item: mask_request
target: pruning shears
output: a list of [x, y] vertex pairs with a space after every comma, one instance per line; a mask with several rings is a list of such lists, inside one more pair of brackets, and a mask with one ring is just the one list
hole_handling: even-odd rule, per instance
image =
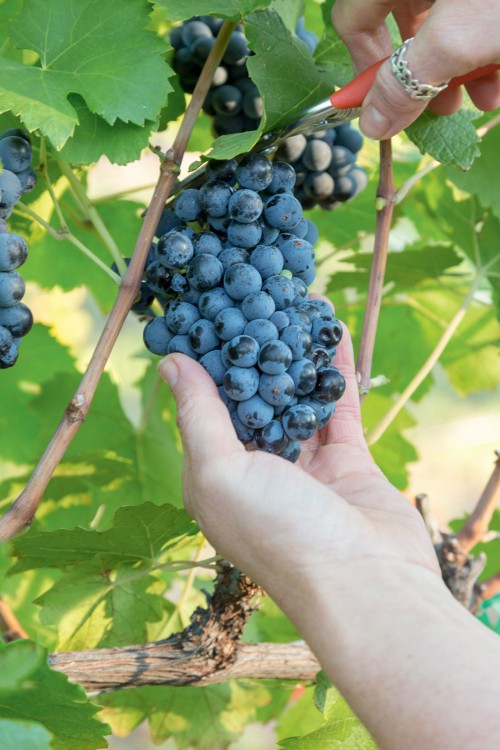
[[[306, 135], [356, 119], [360, 114], [362, 105], [375, 80], [376, 75], [379, 69], [388, 57], [378, 61], [364, 71], [343, 87], [334, 92], [329, 98], [307, 109], [292, 121], [276, 131], [272, 131], [263, 134], [252, 149], [253, 152], [274, 152], [284, 140], [294, 135], [301, 134]], [[447, 88], [458, 87], [487, 75], [500, 69], [500, 64], [490, 64], [476, 69], [462, 76], [451, 79]], [[172, 195], [176, 194], [186, 187], [193, 187], [202, 182], [205, 170], [205, 164], [175, 186]]]

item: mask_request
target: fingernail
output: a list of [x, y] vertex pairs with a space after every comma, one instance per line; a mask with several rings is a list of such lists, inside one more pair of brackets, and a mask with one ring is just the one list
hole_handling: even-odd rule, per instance
[[175, 387], [178, 378], [179, 372], [178, 368], [174, 361], [168, 357], [166, 357], [159, 363], [158, 368], [160, 373], [163, 378], [171, 388]]
[[370, 138], [377, 139], [381, 139], [389, 129], [391, 125], [391, 121], [377, 109], [372, 105], [368, 105], [363, 111], [360, 118], [359, 126], [364, 135]]

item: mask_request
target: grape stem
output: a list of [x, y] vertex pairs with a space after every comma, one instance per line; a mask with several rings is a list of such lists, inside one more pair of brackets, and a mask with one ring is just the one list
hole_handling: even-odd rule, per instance
[[392, 152], [391, 139], [380, 141], [380, 175], [376, 198], [377, 214], [373, 257], [371, 266], [367, 300], [358, 356], [356, 366], [357, 377], [361, 402], [370, 389], [372, 363], [376, 334], [381, 304], [388, 250], [389, 235], [395, 202], [395, 194], [392, 163]]
[[0, 596], [0, 631], [3, 637], [3, 641], [8, 642], [19, 639], [25, 639], [29, 638], [29, 634], [24, 629], [7, 603]]
[[102, 241], [110, 253], [121, 275], [125, 275], [127, 268], [126, 264], [114, 239], [102, 219], [100, 215], [88, 197], [85, 188], [75, 174], [71, 166], [67, 163], [57, 158], [58, 165], [62, 173], [67, 179], [80, 207], [86, 218], [91, 222]]
[[31, 209], [23, 203], [18, 203], [15, 212], [21, 215], [26, 215], [39, 223], [47, 232], [51, 237], [59, 241], [66, 240], [72, 244], [100, 268], [119, 286], [121, 282], [121, 277], [110, 268], [70, 231], [63, 221], [61, 229], [57, 230]]
[[[87, 369], [77, 390], [67, 407], [58, 427], [24, 489], [10, 509], [0, 520], [0, 541], [7, 541], [32, 520], [47, 485], [86, 416], [109, 357], [129, 311], [136, 298], [145, 264], [163, 208], [173, 186], [193, 128], [211, 84], [213, 75], [221, 60], [235, 26], [233, 22], [225, 21], [203, 68], [172, 147], [161, 161], [159, 178], [136, 243], [131, 262], [125, 274], [117, 297]], [[93, 215], [93, 223], [98, 214], [90, 203], [82, 186], [69, 166], [61, 162], [61, 169]]]

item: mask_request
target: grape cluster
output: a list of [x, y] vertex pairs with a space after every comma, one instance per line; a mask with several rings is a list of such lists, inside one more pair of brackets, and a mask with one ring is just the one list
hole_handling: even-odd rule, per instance
[[3, 167], [0, 173], [0, 369], [10, 368], [16, 363], [18, 356], [18, 349], [22, 338], [31, 330], [33, 319], [29, 308], [20, 301], [24, 295], [25, 285], [23, 278], [16, 270], [26, 261], [28, 250], [25, 240], [17, 234], [9, 232], [6, 220], [10, 217], [15, 206], [22, 194], [33, 189], [36, 183], [36, 175], [31, 167], [32, 153], [30, 139], [26, 133], [18, 129], [10, 129], [0, 134], [0, 161]]
[[[353, 198], [365, 188], [368, 180], [365, 171], [356, 164], [357, 155], [363, 143], [362, 135], [347, 122], [336, 127], [307, 136], [297, 135], [286, 139], [278, 151], [277, 159], [293, 165], [296, 175], [295, 195], [305, 210], [318, 205], [327, 210], [333, 210], [342, 203]], [[222, 62], [215, 72], [210, 90], [203, 105], [203, 110], [213, 118], [213, 132], [217, 136], [257, 129], [262, 115], [262, 99], [257, 88], [249, 77], [246, 64], [247, 56], [251, 54], [247, 47], [247, 42], [241, 25], [233, 32]], [[223, 21], [209, 16], [191, 18], [172, 30], [170, 40], [175, 50], [173, 64], [184, 90], [191, 93]], [[312, 54], [316, 48], [318, 40], [314, 33], [305, 29], [303, 16], [297, 23], [296, 34], [308, 47]]]
[[295, 195], [306, 210], [318, 205], [327, 210], [333, 210], [341, 203], [353, 198], [366, 187], [368, 180], [365, 170], [356, 164], [356, 157], [363, 143], [362, 135], [346, 122], [331, 129], [320, 131], [307, 137], [301, 134], [287, 138], [277, 151], [276, 159], [293, 165], [296, 175]]
[[265, 155], [249, 154], [238, 164], [234, 161], [210, 163], [207, 182], [199, 189], [185, 189], [175, 201], [173, 212], [166, 208], [157, 230], [158, 241], [147, 260], [145, 282], [164, 305], [164, 315], [152, 318], [143, 329], [146, 347], [158, 356], [178, 351], [199, 361], [213, 379], [229, 411], [237, 435], [246, 445], [296, 461], [300, 455], [301, 443], [327, 424], [346, 385], [343, 376], [332, 363], [343, 331], [327, 302], [308, 298], [308, 288], [315, 276], [313, 248], [318, 233], [314, 224], [303, 217], [300, 203], [294, 196], [295, 170], [284, 162], [271, 163]]

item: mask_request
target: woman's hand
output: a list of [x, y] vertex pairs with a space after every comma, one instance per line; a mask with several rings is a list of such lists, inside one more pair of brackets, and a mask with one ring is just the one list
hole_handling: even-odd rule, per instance
[[366, 565], [368, 575], [377, 561], [429, 570], [439, 575], [435, 554], [419, 514], [387, 480], [373, 463], [364, 440], [360, 421], [359, 402], [350, 337], [345, 331], [335, 362], [346, 378], [347, 388], [329, 425], [305, 445], [299, 463], [294, 465], [278, 457], [258, 451], [247, 452], [236, 436], [229, 415], [210, 377], [199, 364], [180, 354], [170, 355], [159, 364], [159, 372], [170, 384], [177, 403], [177, 418], [185, 451], [184, 478], [184, 498], [187, 509], [216, 550], [261, 585], [290, 613], [315, 577], [346, 581], [352, 566]]
[[[385, 21], [391, 11], [398, 25], [403, 39], [414, 37], [405, 57], [412, 74], [422, 83], [437, 84], [491, 63], [500, 63], [500, 0], [436, 0], [435, 3], [425, 0], [336, 0], [332, 13], [333, 24], [349, 49], [356, 69], [360, 72], [376, 61], [391, 54], [392, 50], [389, 34]], [[428, 102], [412, 100], [392, 73], [390, 65], [388, 61], [381, 67], [374, 84], [364, 103], [360, 120], [360, 128], [369, 137], [380, 139], [391, 137], [412, 123], [425, 108]], [[497, 72], [468, 84], [467, 89], [475, 105], [482, 110], [492, 110], [500, 105], [500, 78]], [[431, 101], [430, 108], [438, 114], [451, 114], [461, 106], [462, 94], [459, 89], [448, 89]]]

